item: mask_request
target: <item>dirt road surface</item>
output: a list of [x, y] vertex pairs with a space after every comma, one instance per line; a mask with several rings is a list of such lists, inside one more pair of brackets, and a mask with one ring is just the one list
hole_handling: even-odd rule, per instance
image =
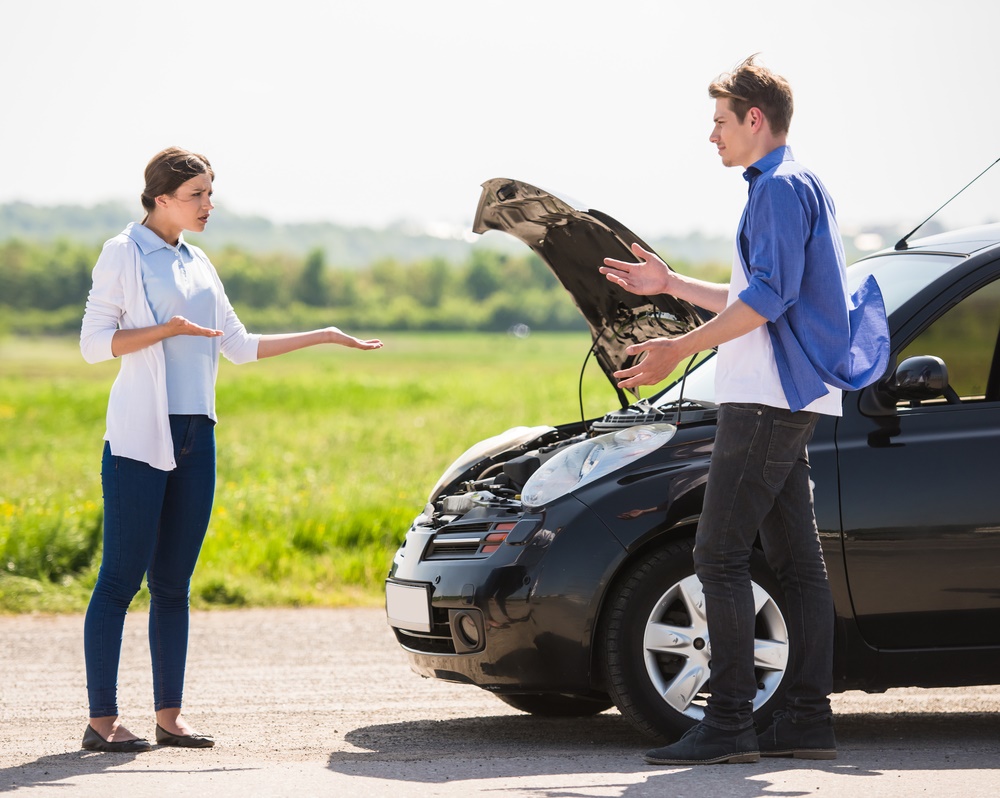
[[[766, 759], [757, 764], [688, 768], [650, 767], [640, 757], [652, 745], [613, 710], [589, 719], [539, 719], [514, 711], [480, 689], [425, 680], [411, 673], [378, 609], [312, 610], [205, 611], [193, 614], [185, 712], [200, 730], [216, 735], [217, 747], [205, 750], [158, 749], [139, 755], [86, 753], [78, 747], [87, 721], [82, 653], [82, 616], [0, 616], [0, 792], [42, 796], [208, 796], [212, 798], [271, 796], [392, 796], [585, 798], [810, 796], [864, 798], [931, 796], [1000, 796], [1000, 687], [947, 690], [894, 690], [876, 697], [854, 692], [835, 696], [840, 757], [832, 762]], [[126, 624], [119, 702], [129, 728], [153, 739], [153, 716], [145, 614], [131, 613]]]

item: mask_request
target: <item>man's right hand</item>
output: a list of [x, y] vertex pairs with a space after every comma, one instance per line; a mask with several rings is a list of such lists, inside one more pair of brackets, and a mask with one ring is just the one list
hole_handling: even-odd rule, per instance
[[653, 295], [669, 293], [670, 278], [671, 272], [666, 263], [655, 254], [646, 250], [635, 242], [631, 247], [632, 252], [640, 261], [633, 263], [606, 258], [604, 264], [599, 270], [610, 281], [619, 285], [629, 292], [640, 295]]

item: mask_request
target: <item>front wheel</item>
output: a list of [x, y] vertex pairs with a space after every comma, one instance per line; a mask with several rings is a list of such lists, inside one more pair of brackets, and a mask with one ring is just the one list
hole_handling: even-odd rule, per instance
[[[655, 737], [674, 739], [703, 718], [706, 699], [710, 689], [711, 648], [705, 614], [705, 600], [700, 581], [694, 573], [692, 540], [683, 540], [655, 550], [633, 565], [612, 591], [602, 622], [603, 661], [608, 691], [620, 711], [640, 730]], [[763, 729], [776, 709], [783, 705], [788, 651], [787, 629], [780, 603], [780, 590], [761, 553], [755, 550], [750, 562], [756, 612], [755, 641], [755, 664], [758, 689], [753, 704], [757, 724]]]

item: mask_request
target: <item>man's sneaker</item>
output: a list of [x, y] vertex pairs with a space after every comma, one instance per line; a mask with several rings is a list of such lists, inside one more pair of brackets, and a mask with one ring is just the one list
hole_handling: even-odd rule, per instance
[[728, 763], [752, 763], [760, 761], [756, 734], [753, 727], [742, 730], [728, 730], [715, 728], [701, 723], [691, 728], [675, 743], [668, 746], [648, 751], [644, 757], [646, 763], [656, 765], [706, 765]]
[[837, 749], [832, 717], [804, 724], [795, 722], [784, 712], [778, 712], [774, 715], [772, 725], [758, 736], [759, 753], [765, 757], [790, 757], [806, 759], [827, 760], [837, 759]]

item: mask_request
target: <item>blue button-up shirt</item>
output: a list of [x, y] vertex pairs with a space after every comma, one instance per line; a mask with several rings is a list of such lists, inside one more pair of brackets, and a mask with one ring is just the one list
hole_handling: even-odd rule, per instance
[[738, 231], [739, 252], [749, 285], [738, 298], [766, 319], [782, 388], [791, 410], [798, 411], [829, 391], [824, 383], [849, 391], [863, 387], [881, 377], [888, 363], [889, 335], [882, 295], [873, 277], [869, 277], [853, 296], [847, 296], [845, 258], [832, 200], [818, 178], [794, 160], [790, 147], [781, 146], [756, 162], [743, 173], [749, 184], [749, 198]]

